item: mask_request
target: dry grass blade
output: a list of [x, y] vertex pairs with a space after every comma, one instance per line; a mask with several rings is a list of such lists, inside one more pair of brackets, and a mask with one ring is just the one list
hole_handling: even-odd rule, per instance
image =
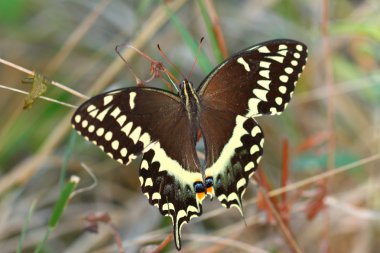
[[292, 251], [297, 253], [301, 253], [302, 252], [293, 234], [286, 225], [283, 221], [280, 215], [276, 209], [271, 201], [267, 192], [263, 187], [259, 186], [259, 190], [262, 194], [273, 215], [279, 228]]
[[[13, 63], [1, 58], [0, 59], [0, 63], [2, 63], [8, 66], [18, 70], [27, 74], [31, 76], [35, 76], [35, 72], [25, 68]], [[89, 97], [86, 96], [62, 84], [55, 81], [51, 81], [51, 84], [76, 96], [84, 99], [88, 99]]]
[[82, 23], [77, 26], [74, 32], [70, 35], [66, 41], [63, 46], [53, 59], [48, 63], [45, 72], [49, 74], [54, 73], [69, 55], [75, 47], [80, 40], [93, 25], [97, 19], [112, 0], [100, 0], [100, 1], [91, 13], [88, 14], [82, 22]]
[[210, 17], [213, 24], [214, 31], [218, 44], [219, 48], [222, 53], [222, 54], [225, 59], [227, 58], [229, 54], [228, 53], [227, 47], [225, 42], [220, 22], [219, 17], [215, 9], [215, 4], [214, 6], [213, 0], [207, 0], [205, 1], [206, 7]]
[[[38, 98], [51, 102], [59, 104], [67, 107], [74, 108], [74, 109], [78, 107], [77, 106], [64, 102], [54, 99], [53, 99], [49, 97], [42, 96], [38, 96]], [[0, 85], [0, 88], [23, 94], [28, 95], [29, 93], [25, 91], [14, 88], [8, 87], [10, 86]]]

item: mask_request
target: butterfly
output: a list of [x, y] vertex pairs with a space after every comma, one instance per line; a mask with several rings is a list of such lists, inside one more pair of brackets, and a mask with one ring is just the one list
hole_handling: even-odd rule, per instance
[[[250, 178], [258, 166], [263, 153], [264, 136], [261, 128], [253, 117], [280, 114], [287, 106], [292, 96], [298, 80], [307, 60], [307, 46], [295, 40], [282, 39], [264, 42], [242, 50], [215, 67], [196, 89], [190, 81], [185, 79], [179, 85], [178, 95], [158, 88], [142, 87], [128, 87], [104, 93], [90, 98], [77, 109], [72, 118], [72, 124], [79, 134], [96, 145], [109, 156], [124, 165], [128, 165], [138, 156], [142, 155], [139, 171], [139, 179], [142, 191], [152, 205], [158, 208], [162, 215], [168, 216], [172, 218], [175, 246], [179, 251], [181, 247], [181, 227], [193, 218], [202, 215], [202, 202], [207, 195], [217, 198], [225, 208], [236, 207], [242, 214], [242, 198]], [[199, 131], [203, 137], [205, 148], [205, 160], [202, 164], [196, 152]]]

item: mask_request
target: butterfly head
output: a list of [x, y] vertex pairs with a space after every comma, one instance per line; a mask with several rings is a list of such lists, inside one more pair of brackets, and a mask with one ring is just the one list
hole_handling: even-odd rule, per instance
[[186, 79], [184, 79], [179, 85], [179, 94], [181, 97], [188, 96], [195, 93], [193, 89], [193, 84], [189, 81]]

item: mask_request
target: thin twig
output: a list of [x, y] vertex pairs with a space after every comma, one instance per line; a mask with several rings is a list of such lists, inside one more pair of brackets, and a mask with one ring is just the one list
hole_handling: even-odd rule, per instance
[[300, 253], [302, 252], [294, 236], [287, 226], [286, 226], [277, 210], [276, 209], [273, 204], [269, 197], [268, 192], [261, 186], [259, 186], [259, 190], [262, 194], [266, 203], [270, 209], [276, 221], [279, 226], [280, 230], [284, 236], [285, 240], [287, 241], [293, 252]]
[[[68, 87], [55, 81], [51, 81], [51, 84], [74, 95], [83, 99], [89, 99], [89, 97], [83, 94], [79, 93], [79, 92]], [[27, 74], [31, 76], [34, 76], [35, 72], [20, 66], [1, 58], [0, 59], [0, 63], [4, 63], [3, 64], [15, 69], [16, 69]]]
[[[334, 94], [332, 66], [332, 62], [329, 41], [329, 0], [322, 0], [322, 16], [321, 29], [323, 58], [323, 62], [326, 86], [327, 86], [327, 93]], [[329, 96], [327, 103], [327, 127], [330, 137], [328, 142], [327, 155], [327, 169], [328, 171], [332, 170], [335, 166], [335, 157], [336, 139], [334, 126], [335, 124], [335, 98]], [[325, 225], [323, 235], [326, 243], [326, 247], [324, 251], [329, 252], [329, 233], [330, 221], [328, 212], [325, 212], [325, 220], [324, 218]], [[329, 185], [327, 180], [325, 185], [326, 189], [326, 195], [329, 194]]]
[[335, 118], [335, 99], [331, 95], [334, 94], [334, 82], [332, 70], [332, 65], [331, 54], [330, 50], [328, 28], [329, 30], [329, 0], [322, 0], [323, 7], [321, 32], [322, 38], [323, 62], [325, 78], [327, 88], [327, 92], [331, 96], [328, 96], [327, 105], [327, 123], [328, 131], [331, 135], [330, 136], [328, 147], [328, 158], [327, 169], [330, 170], [334, 168], [335, 162], [335, 146], [336, 146], [334, 126]]
[[[77, 106], [64, 102], [58, 100], [43, 96], [38, 96], [38, 98], [55, 103], [68, 107], [73, 108], [77, 108]], [[9, 90], [23, 94], [29, 94], [29, 92], [28, 92], [14, 88], [2, 85], [0, 85], [0, 89], [1, 88]]]
[[377, 160], [380, 159], [380, 154], [376, 154], [376, 155], [371, 156], [348, 164], [331, 170], [325, 172], [299, 181], [292, 184], [287, 185], [286, 187], [282, 187], [271, 191], [268, 193], [270, 197], [276, 196], [281, 194], [285, 192], [291, 191], [305, 186], [336, 175], [341, 173], [363, 165]]

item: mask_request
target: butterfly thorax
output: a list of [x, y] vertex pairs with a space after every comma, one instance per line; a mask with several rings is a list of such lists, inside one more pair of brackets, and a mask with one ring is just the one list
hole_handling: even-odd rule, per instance
[[194, 123], [198, 122], [199, 108], [200, 108], [198, 96], [196, 92], [195, 92], [193, 88], [193, 84], [189, 81], [185, 79], [185, 80], [181, 82], [179, 86], [180, 88], [179, 94], [188, 116], [190, 121]]

